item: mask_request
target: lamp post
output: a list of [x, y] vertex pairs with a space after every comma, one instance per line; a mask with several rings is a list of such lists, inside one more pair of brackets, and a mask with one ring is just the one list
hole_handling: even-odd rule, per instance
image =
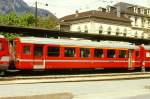
[[[38, 15], [38, 3], [39, 2], [35, 1], [35, 27], [37, 27]], [[45, 5], [46, 6], [48, 6], [47, 2]]]

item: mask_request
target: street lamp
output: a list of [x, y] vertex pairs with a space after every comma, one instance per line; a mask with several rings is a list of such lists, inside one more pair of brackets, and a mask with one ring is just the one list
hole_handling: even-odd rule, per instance
[[[39, 2], [35, 1], [35, 27], [37, 27], [38, 15], [38, 3]], [[48, 6], [47, 2], [45, 5], [46, 6]]]

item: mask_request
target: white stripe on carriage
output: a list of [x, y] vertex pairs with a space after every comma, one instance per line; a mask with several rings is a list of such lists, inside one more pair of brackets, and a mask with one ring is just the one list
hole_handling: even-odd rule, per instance
[[[45, 60], [45, 62], [128, 62], [128, 60]], [[20, 62], [43, 62], [44, 60], [26, 60], [26, 59], [18, 59], [18, 61], [20, 61]], [[132, 62], [137, 62], [137, 61], [132, 61]], [[138, 61], [139, 62], [139, 61]]]

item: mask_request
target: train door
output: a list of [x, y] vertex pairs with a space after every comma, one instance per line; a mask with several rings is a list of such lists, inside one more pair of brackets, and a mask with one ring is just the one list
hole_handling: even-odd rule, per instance
[[44, 50], [44, 45], [36, 44], [34, 45], [33, 56], [33, 69], [45, 69], [45, 63]]
[[132, 69], [133, 65], [132, 63], [133, 59], [132, 58], [132, 54], [133, 50], [131, 49], [129, 49], [128, 52], [128, 69]]

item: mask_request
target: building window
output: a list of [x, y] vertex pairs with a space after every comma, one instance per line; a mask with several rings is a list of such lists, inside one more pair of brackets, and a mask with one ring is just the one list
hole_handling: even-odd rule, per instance
[[110, 49], [108, 50], [107, 51], [107, 57], [110, 58], [115, 58], [115, 50]]
[[135, 26], [139, 26], [137, 24], [137, 17], [135, 17]]
[[150, 39], [150, 34], [148, 34], [148, 38]]
[[110, 35], [111, 35], [111, 26], [109, 26], [107, 30], [107, 34]]
[[141, 36], [141, 38], [144, 38], [144, 33], [142, 33]]
[[75, 48], [65, 48], [65, 49], [64, 53], [65, 52], [64, 56], [67, 57], [75, 57]]
[[116, 35], [119, 36], [120, 30], [117, 26], [116, 31]]
[[135, 33], [135, 36], [137, 39], [138, 35], [137, 30]]
[[123, 36], [126, 37], [127, 33], [127, 29], [125, 28], [123, 32]]
[[31, 54], [30, 50], [30, 46], [23, 46], [23, 54], [27, 54], [27, 55]]
[[90, 49], [88, 48], [80, 48], [80, 57], [90, 57]]
[[94, 49], [94, 56], [97, 58], [102, 58], [104, 56], [103, 53], [103, 49]]
[[82, 27], [78, 26], [77, 31], [80, 32], [81, 32], [81, 28]]
[[144, 9], [141, 8], [140, 10], [141, 14], [144, 14]]
[[148, 19], [148, 27], [150, 27], [150, 19]]
[[58, 47], [49, 46], [47, 51], [47, 55], [51, 57], [51, 56], [54, 57], [55, 56], [56, 57], [60, 55], [60, 48]]
[[103, 30], [102, 24], [99, 28], [99, 34], [102, 34]]
[[145, 21], [145, 19], [143, 17], [141, 20], [141, 26], [144, 27]]
[[147, 9], [147, 15], [149, 15], [149, 9]]
[[84, 28], [86, 30], [83, 32], [88, 33], [88, 28], [86, 24]]

